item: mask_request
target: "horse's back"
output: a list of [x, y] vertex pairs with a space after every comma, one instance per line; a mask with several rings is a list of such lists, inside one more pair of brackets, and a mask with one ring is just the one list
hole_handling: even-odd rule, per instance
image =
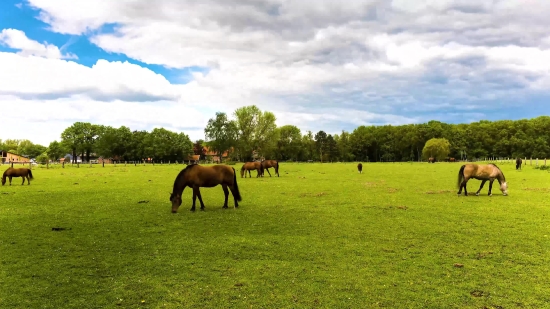
[[496, 165], [492, 164], [480, 165], [481, 164], [469, 163], [471, 164], [466, 164], [464, 170], [464, 174], [470, 178], [481, 179], [487, 179], [496, 177], [500, 173], [500, 169]]
[[234, 170], [231, 166], [225, 165], [204, 166], [198, 165], [195, 165], [187, 167], [192, 169], [186, 177], [188, 183], [198, 185], [202, 187], [213, 187], [223, 183], [232, 182], [234, 177]]

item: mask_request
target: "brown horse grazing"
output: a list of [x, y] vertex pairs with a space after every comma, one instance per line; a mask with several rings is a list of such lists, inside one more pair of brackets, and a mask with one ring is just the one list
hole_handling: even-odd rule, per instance
[[[277, 160], [265, 160], [263, 161], [262, 162], [262, 167], [267, 171], [271, 178], [271, 175], [269, 171], [269, 168], [274, 168], [275, 172], [279, 178], [279, 164]], [[264, 174], [264, 173], [262, 169], [262, 178]]]
[[362, 173], [362, 163], [360, 163], [357, 165], [358, 171], [360, 173]]
[[237, 176], [234, 168], [226, 165], [203, 166], [194, 164], [189, 165], [178, 174], [174, 182], [173, 191], [170, 196], [170, 200], [172, 203], [172, 213], [176, 213], [179, 207], [182, 203], [182, 194], [185, 187], [189, 187], [193, 189], [193, 203], [190, 210], [194, 211], [197, 196], [201, 205], [201, 211], [205, 208], [199, 188], [202, 187], [214, 187], [221, 184], [225, 195], [225, 200], [223, 208], [228, 208], [228, 196], [229, 194], [228, 187], [234, 198], [235, 208], [239, 207], [237, 202], [242, 200], [237, 183]]
[[435, 163], [435, 158], [431, 157], [429, 158], [428, 159], [428, 163]]
[[454, 157], [450, 157], [452, 158], [449, 158], [449, 162], [455, 162], [456, 161]]
[[23, 179], [22, 185], [24, 185], [25, 181], [26, 178], [27, 180], [28, 185], [30, 185], [30, 179], [34, 179], [32, 173], [31, 169], [25, 168], [14, 168], [10, 167], [3, 173], [2, 180], [2, 186], [5, 185], [7, 176], [9, 178], [9, 182], [10, 186], [12, 182], [12, 177], [22, 177]]
[[516, 161], [516, 170], [520, 169], [521, 171], [522, 167], [522, 160], [521, 158], [517, 158]]
[[500, 168], [491, 163], [486, 165], [470, 164], [462, 165], [458, 173], [458, 180], [457, 185], [459, 188], [458, 195], [460, 196], [463, 187], [464, 189], [464, 195], [467, 196], [467, 192], [466, 185], [469, 179], [472, 178], [477, 179], [482, 181], [478, 191], [476, 192], [476, 196], [478, 196], [486, 181], [490, 180], [488, 195], [491, 196], [492, 185], [494, 180], [497, 179], [500, 185], [500, 189], [503, 193], [504, 196], [508, 195], [508, 188], [506, 180], [504, 175]]
[[257, 170], [257, 178], [261, 176], [263, 173], [263, 167], [261, 163], [262, 162], [255, 161], [253, 162], [247, 162], [242, 166], [241, 171], [241, 178], [246, 178], [246, 174], [247, 170], [250, 178], [251, 176], [251, 170]]

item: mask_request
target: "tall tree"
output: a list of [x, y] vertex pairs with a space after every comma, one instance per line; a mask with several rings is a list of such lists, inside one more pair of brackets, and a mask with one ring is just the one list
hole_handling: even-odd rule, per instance
[[423, 154], [424, 158], [433, 157], [440, 161], [445, 159], [448, 155], [450, 151], [450, 144], [448, 140], [444, 138], [433, 138], [428, 140], [425, 145], [423, 150]]
[[298, 157], [302, 148], [302, 137], [301, 132], [299, 128], [293, 125], [286, 125], [279, 128], [279, 138], [277, 144], [277, 149], [278, 159], [283, 160], [290, 160], [288, 159], [298, 160]]
[[66, 154], [66, 150], [64, 149], [63, 148], [62, 144], [56, 141], [54, 141], [49, 144], [47, 151], [48, 157], [53, 160], [56, 161], [61, 158]]
[[315, 136], [316, 150], [320, 159], [321, 162], [323, 162], [324, 156], [328, 149], [327, 140], [327, 134], [323, 131], [322, 130], [315, 134]]
[[205, 135], [206, 139], [209, 149], [213, 151], [218, 154], [220, 161], [224, 153], [229, 150], [236, 144], [237, 134], [237, 126], [235, 122], [228, 119], [226, 113], [221, 112], [217, 112], [216, 117], [209, 120], [205, 129]]
[[236, 123], [238, 131], [237, 144], [237, 148], [242, 159], [247, 160], [251, 160], [254, 151], [258, 151], [260, 154], [265, 155], [276, 147], [277, 138], [276, 123], [276, 118], [274, 114], [270, 112], [263, 112], [255, 105], [238, 108], [234, 113], [236, 119]]

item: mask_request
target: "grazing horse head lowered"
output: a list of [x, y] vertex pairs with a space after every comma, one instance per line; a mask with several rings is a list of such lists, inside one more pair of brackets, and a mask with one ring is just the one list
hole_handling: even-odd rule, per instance
[[189, 165], [178, 174], [174, 182], [172, 194], [170, 192], [170, 200], [172, 203], [172, 213], [176, 213], [179, 207], [182, 203], [182, 194], [185, 187], [190, 187], [193, 191], [192, 203], [191, 211], [195, 211], [195, 204], [197, 196], [201, 205], [201, 211], [205, 208], [199, 188], [202, 187], [214, 187], [218, 185], [222, 186], [225, 196], [225, 200], [223, 208], [228, 208], [228, 197], [230, 189], [234, 198], [235, 208], [239, 207], [237, 202], [242, 200], [237, 183], [236, 172], [234, 168], [227, 165], [223, 165], [205, 166], [193, 164]]
[[486, 165], [470, 164], [462, 165], [458, 173], [458, 180], [457, 185], [459, 189], [457, 194], [460, 195], [464, 187], [464, 195], [467, 196], [467, 191], [466, 184], [470, 178], [477, 179], [482, 181], [480, 187], [476, 193], [477, 196], [483, 187], [486, 181], [490, 181], [488, 195], [491, 196], [492, 184], [495, 179], [499, 182], [501, 190], [504, 196], [508, 195], [508, 186], [504, 175], [500, 168], [494, 164], [491, 163]]

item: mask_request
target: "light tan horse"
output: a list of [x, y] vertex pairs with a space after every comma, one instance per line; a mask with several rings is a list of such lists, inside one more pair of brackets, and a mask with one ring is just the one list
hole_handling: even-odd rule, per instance
[[271, 178], [271, 175], [269, 171], [269, 168], [274, 168], [275, 172], [279, 178], [279, 164], [277, 160], [265, 160], [263, 161], [262, 162], [262, 168], [263, 166], [262, 173], [262, 178], [264, 174], [264, 170], [266, 170], [270, 176]]
[[247, 162], [242, 166], [241, 171], [241, 178], [246, 178], [246, 174], [247, 170], [250, 178], [251, 176], [251, 171], [253, 170], [257, 170], [257, 177], [260, 177], [263, 173], [263, 167], [261, 163], [257, 161], [253, 162]]
[[11, 185], [12, 181], [12, 177], [22, 177], [23, 179], [22, 185], [24, 185], [25, 181], [26, 178], [27, 180], [28, 185], [30, 185], [30, 179], [34, 179], [32, 173], [31, 169], [27, 168], [14, 168], [10, 167], [3, 173], [2, 180], [2, 186], [5, 185], [6, 181], [6, 177], [9, 178], [9, 184]]
[[242, 200], [237, 183], [236, 171], [233, 167], [226, 165], [203, 166], [195, 164], [186, 166], [177, 176], [174, 182], [173, 189], [169, 199], [172, 203], [172, 213], [176, 213], [179, 207], [182, 203], [182, 193], [185, 188], [189, 187], [193, 189], [193, 203], [190, 210], [195, 212], [195, 204], [197, 196], [201, 205], [201, 211], [205, 208], [199, 188], [202, 187], [214, 187], [218, 185], [222, 185], [225, 197], [224, 208], [228, 208], [228, 196], [229, 194], [228, 187], [234, 198], [235, 208], [239, 207], [237, 202]]
[[476, 192], [476, 196], [478, 196], [486, 181], [490, 181], [488, 195], [490, 196], [493, 194], [491, 193], [493, 182], [496, 178], [500, 185], [500, 190], [502, 191], [504, 196], [508, 195], [508, 188], [506, 180], [504, 175], [500, 168], [494, 164], [491, 163], [486, 165], [470, 164], [462, 165], [458, 173], [458, 180], [457, 185], [459, 188], [458, 195], [460, 196], [463, 187], [464, 189], [464, 195], [467, 196], [467, 192], [466, 185], [470, 178], [477, 179], [482, 181], [478, 191]]

